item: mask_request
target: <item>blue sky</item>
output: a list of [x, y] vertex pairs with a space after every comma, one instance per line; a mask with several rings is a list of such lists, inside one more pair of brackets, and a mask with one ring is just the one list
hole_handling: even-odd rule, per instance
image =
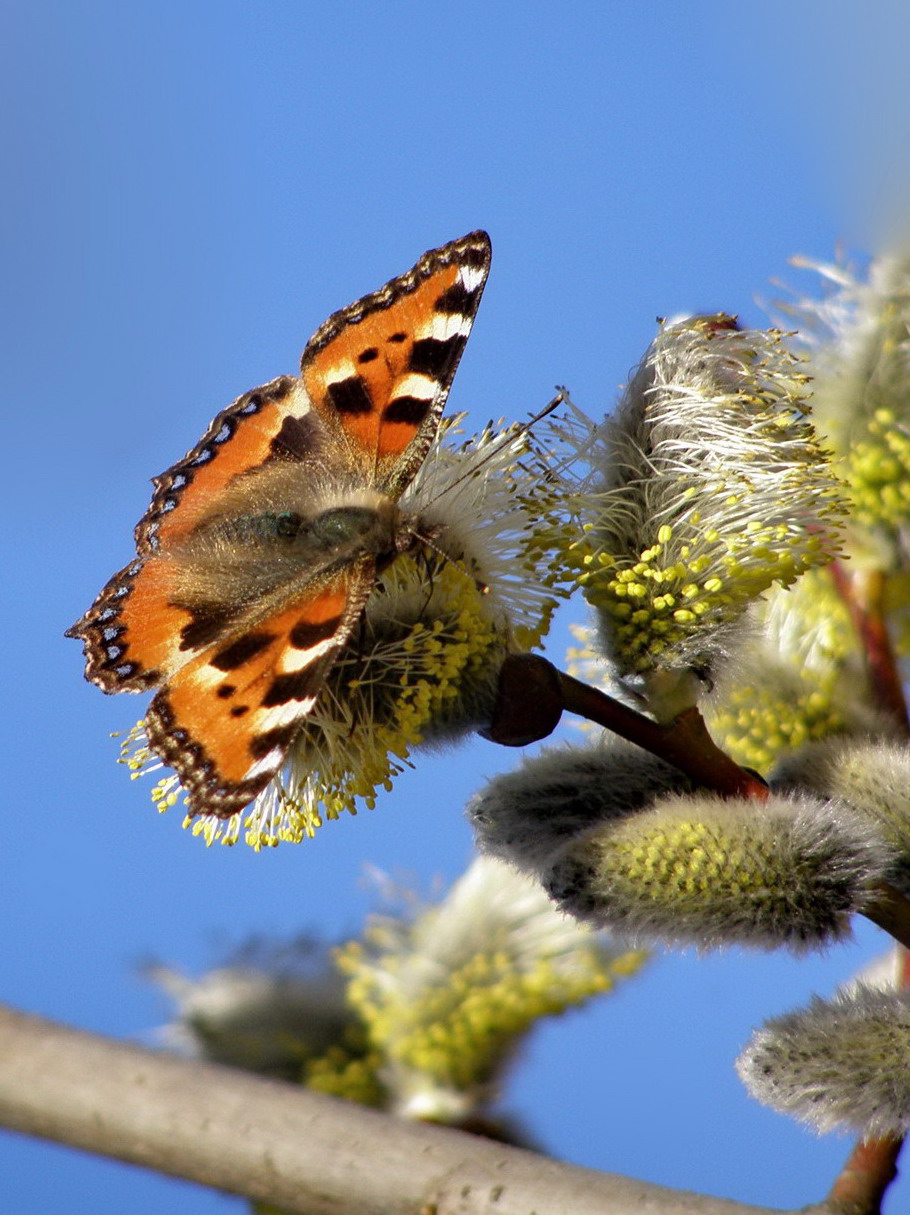
[[[142, 1041], [166, 1015], [165, 1002], [136, 976], [149, 955], [198, 973], [251, 935], [314, 931], [332, 940], [357, 930], [372, 899], [361, 877], [367, 862], [422, 883], [457, 877], [471, 854], [462, 803], [485, 775], [511, 766], [516, 756], [482, 742], [422, 761], [373, 812], [327, 826], [314, 842], [265, 854], [202, 847], [118, 768], [109, 732], [130, 726], [142, 708], [135, 698], [106, 698], [83, 682], [78, 647], [61, 636], [110, 574], [130, 558], [132, 526], [148, 504], [148, 481], [190, 447], [217, 411], [247, 388], [295, 368], [305, 340], [329, 313], [409, 267], [422, 251], [482, 225], [494, 239], [492, 277], [450, 400], [474, 419], [526, 417], [563, 382], [588, 412], [603, 412], [652, 335], [656, 315], [723, 309], [760, 323], [755, 299], [795, 252], [826, 258], [837, 244], [874, 250], [901, 210], [910, 112], [900, 57], [908, 24], [895, 5], [800, 4], [474, 3], [145, 2], [29, 0], [0, 16], [0, 126], [8, 169], [2, 199], [7, 394], [4, 535], [6, 877], [0, 887], [2, 1000], [82, 1027]], [[881, 945], [873, 930], [861, 927], [856, 944], [799, 961], [765, 954], [667, 955], [619, 996], [545, 1027], [516, 1072], [508, 1100], [553, 1152], [578, 1163], [751, 1202], [796, 1206], [823, 1196], [849, 1143], [815, 1138], [751, 1102], [732, 1072], [733, 1057], [758, 1021], [827, 991]], [[0, 1148], [6, 1212], [114, 1213], [241, 1211], [238, 1200], [3, 1133]], [[560, 622], [548, 653], [560, 662], [578, 606]]]

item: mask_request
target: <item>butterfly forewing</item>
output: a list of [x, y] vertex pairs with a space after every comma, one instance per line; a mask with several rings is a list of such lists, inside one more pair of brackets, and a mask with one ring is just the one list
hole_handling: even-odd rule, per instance
[[153, 551], [190, 530], [215, 507], [219, 495], [235, 480], [261, 464], [278, 459], [317, 463], [330, 459], [329, 440], [298, 379], [285, 376], [243, 395], [214, 419], [200, 441], [182, 459], [154, 481], [155, 489], [151, 505], [135, 531], [139, 552]]
[[342, 435], [348, 449], [380, 486], [397, 497], [417, 470], [434, 438], [445, 401], [485, 285], [491, 254], [489, 239], [484, 232], [476, 232], [423, 256], [411, 271], [330, 317], [308, 344], [301, 361], [302, 378], [312, 402]]
[[86, 657], [86, 677], [108, 692], [145, 690], [158, 685], [189, 658], [180, 635], [192, 619], [180, 605], [178, 578], [181, 563], [173, 555], [202, 522], [218, 510], [219, 498], [251, 469], [273, 460], [293, 460], [319, 466], [329, 458], [330, 440], [320, 416], [313, 411], [298, 378], [283, 377], [245, 394], [217, 415], [199, 442], [177, 463], [155, 479], [152, 502], [134, 531], [139, 557], [111, 578], [87, 613], [67, 634], [83, 639]]

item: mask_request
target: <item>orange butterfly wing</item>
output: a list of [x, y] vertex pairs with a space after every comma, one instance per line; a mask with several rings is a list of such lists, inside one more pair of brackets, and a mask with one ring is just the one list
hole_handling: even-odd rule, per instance
[[445, 401], [478, 307], [489, 268], [491, 251], [487, 233], [477, 232], [425, 254], [409, 272], [329, 318], [308, 343], [301, 360], [301, 375], [308, 395], [336, 434], [340, 431], [347, 449], [374, 483], [396, 498], [415, 474], [435, 436]]
[[296, 377], [282, 377], [239, 398], [216, 417], [200, 440], [183, 459], [154, 480], [153, 500], [134, 532], [139, 557], [112, 577], [85, 616], [66, 634], [84, 640], [87, 678], [107, 692], [147, 690], [162, 683], [192, 655], [183, 642], [183, 630], [193, 623], [193, 615], [177, 606], [176, 568], [169, 555], [217, 505], [218, 498], [236, 478], [271, 459], [293, 460], [318, 465], [329, 459], [331, 439]]
[[213, 645], [189, 661], [155, 697], [145, 718], [149, 746], [176, 772], [186, 793], [191, 811], [227, 817], [244, 808], [278, 773], [303, 720], [312, 708], [329, 666], [355, 625], [373, 582], [371, 563], [361, 563], [233, 641]]

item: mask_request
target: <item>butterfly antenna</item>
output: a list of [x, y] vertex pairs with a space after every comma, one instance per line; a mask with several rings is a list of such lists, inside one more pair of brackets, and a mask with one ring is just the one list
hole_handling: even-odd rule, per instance
[[[432, 505], [439, 500], [448, 492], [474, 476], [508, 444], [529, 431], [540, 421], [564, 403], [575, 409], [566, 387], [557, 386], [557, 395], [526, 422], [512, 427], [502, 436], [502, 440], [498, 443], [470, 470], [443, 488], [428, 505]], [[472, 579], [479, 593], [488, 594], [489, 586], [469, 572], [460, 561], [442, 550], [435, 542], [435, 536], [439, 533], [439, 529], [430, 528], [425, 534], [413, 528], [409, 532], [409, 536], [438, 557], [444, 564], [453, 566]]]
[[557, 386], [557, 395], [545, 406], [525, 422], [509, 428], [501, 437], [501, 441], [469, 470], [444, 487], [428, 505], [433, 505], [446, 494], [477, 474], [486, 464], [495, 458], [504, 447], [523, 435], [529, 433], [535, 425], [564, 403], [568, 404], [571, 408], [575, 408], [565, 387]]
[[435, 543], [433, 531], [429, 534], [423, 534], [415, 529], [412, 529], [409, 534], [426, 549], [428, 549], [433, 553], [446, 565], [450, 565], [472, 579], [477, 590], [482, 594], [487, 594], [489, 590], [488, 585], [470, 573], [460, 561], [443, 550]]

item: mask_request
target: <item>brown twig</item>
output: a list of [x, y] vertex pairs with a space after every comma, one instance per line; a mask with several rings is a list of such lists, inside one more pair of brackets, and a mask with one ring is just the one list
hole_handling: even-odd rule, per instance
[[860, 570], [849, 573], [842, 562], [836, 560], [829, 567], [834, 584], [849, 613], [859, 638], [868, 671], [873, 696], [877, 704], [890, 715], [904, 732], [910, 734], [908, 719], [908, 708], [893, 647], [889, 636], [884, 603], [887, 579], [881, 570]]
[[500, 678], [500, 693], [494, 720], [483, 736], [504, 745], [522, 746], [551, 734], [565, 709], [602, 726], [672, 764], [700, 786], [725, 795], [766, 800], [768, 787], [755, 775], [741, 768], [714, 743], [697, 708], [689, 708], [667, 725], [656, 722], [597, 689], [562, 672], [538, 655], [524, 654], [505, 659]]
[[600, 691], [566, 674], [559, 673], [565, 708], [608, 728], [627, 740], [641, 746], [680, 769], [697, 784], [726, 796], [766, 800], [769, 789], [760, 778], [741, 768], [713, 742], [698, 708], [688, 708], [669, 724], [659, 724], [629, 708]]
[[884, 1137], [858, 1141], [838, 1176], [821, 1210], [832, 1215], [879, 1215], [881, 1203], [888, 1187], [897, 1175], [896, 1162], [903, 1143], [903, 1138]]

